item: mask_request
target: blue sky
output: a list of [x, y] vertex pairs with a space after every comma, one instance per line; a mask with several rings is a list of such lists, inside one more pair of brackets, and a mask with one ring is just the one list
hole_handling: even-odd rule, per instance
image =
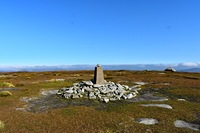
[[198, 0], [0, 0], [0, 44], [1, 48], [0, 55], [0, 65], [42, 65], [97, 64], [146, 64], [196, 62], [200, 62], [200, 1]]

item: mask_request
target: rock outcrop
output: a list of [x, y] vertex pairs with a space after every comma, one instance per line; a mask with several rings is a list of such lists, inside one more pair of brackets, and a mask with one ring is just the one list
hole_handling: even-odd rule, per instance
[[174, 68], [170, 67], [166, 69], [165, 70], [165, 71], [176, 72], [176, 70]]

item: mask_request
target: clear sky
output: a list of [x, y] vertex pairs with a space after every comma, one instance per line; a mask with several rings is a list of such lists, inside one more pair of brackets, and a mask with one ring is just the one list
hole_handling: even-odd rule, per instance
[[0, 0], [0, 65], [42, 65], [97, 64], [146, 64], [192, 62], [200, 62], [200, 0]]

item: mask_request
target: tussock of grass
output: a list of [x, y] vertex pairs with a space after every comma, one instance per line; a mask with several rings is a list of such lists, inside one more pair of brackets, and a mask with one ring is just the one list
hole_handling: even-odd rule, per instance
[[3, 128], [4, 130], [5, 125], [1, 120], [0, 122], [0, 132]]
[[12, 83], [6, 82], [0, 82], [0, 87], [15, 87]]
[[13, 94], [11, 92], [7, 91], [1, 91], [0, 93], [0, 97], [4, 97], [11, 96]]

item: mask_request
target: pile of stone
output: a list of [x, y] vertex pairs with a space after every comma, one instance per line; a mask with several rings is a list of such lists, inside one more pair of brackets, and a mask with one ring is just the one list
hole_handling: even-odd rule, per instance
[[103, 72], [103, 68], [98, 64], [95, 68], [93, 83], [92, 81], [81, 81], [83, 82], [73, 84], [73, 86], [68, 88], [63, 88], [59, 90], [57, 94], [62, 96], [63, 97], [68, 99], [70, 98], [74, 99], [79, 98], [85, 97], [83, 98], [96, 99], [102, 101], [106, 103], [110, 101], [113, 101], [123, 99], [130, 99], [136, 96], [137, 92], [138, 89], [135, 87], [129, 88], [129, 86], [125, 85], [120, 85], [122, 84], [112, 82], [108, 82], [104, 80]]
[[91, 81], [83, 81], [79, 83], [74, 83], [72, 87], [67, 88], [63, 88], [58, 91], [57, 95], [61, 95], [63, 97], [68, 99], [71, 98], [73, 99], [80, 98], [96, 99], [102, 101], [106, 103], [110, 101], [113, 101], [123, 99], [130, 99], [136, 96], [138, 92], [136, 88], [134, 87], [130, 87], [126, 85], [122, 85], [118, 83], [110, 82], [106, 82], [103, 84], [95, 84]]

